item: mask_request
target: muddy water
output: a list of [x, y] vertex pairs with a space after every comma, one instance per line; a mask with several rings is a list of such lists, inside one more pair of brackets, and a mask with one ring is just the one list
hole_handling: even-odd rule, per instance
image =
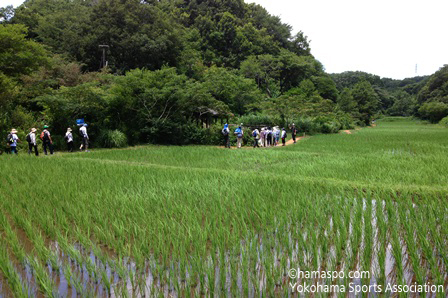
[[[372, 225], [373, 249], [371, 265], [369, 269], [370, 275], [369, 284], [373, 286], [377, 283], [379, 267], [378, 252], [378, 237], [377, 214], [385, 214], [385, 203], [372, 200], [372, 221], [365, 223], [362, 216], [362, 228], [361, 247], [357, 256], [356, 267], [349, 270], [346, 262], [347, 256], [342, 260], [335, 260], [336, 250], [335, 245], [329, 245], [328, 256], [324, 257], [320, 248], [318, 252], [319, 259], [317, 268], [313, 268], [313, 254], [309, 251], [303, 251], [300, 243], [289, 234], [286, 242], [290, 246], [291, 256], [285, 255], [288, 250], [276, 237], [277, 233], [271, 235], [274, 239], [270, 241], [256, 237], [242, 241], [240, 254], [231, 257], [229, 253], [225, 253], [225, 265], [219, 263], [219, 253], [213, 263], [209, 257], [203, 261], [211, 271], [213, 276], [206, 274], [204, 280], [205, 286], [193, 278], [193, 268], [189, 266], [181, 270], [180, 263], [173, 263], [162, 273], [156, 274], [154, 270], [158, 264], [153, 260], [147, 261], [143, 270], [137, 270], [136, 264], [129, 258], [125, 258], [122, 265], [126, 271], [126, 275], [120, 279], [115, 261], [111, 260], [104, 263], [91, 251], [84, 248], [78, 244], [73, 245], [75, 249], [96, 268], [97, 276], [91, 273], [86, 263], [78, 264], [72, 257], [61, 250], [57, 242], [53, 242], [50, 246], [58, 255], [57, 261], [58, 267], [55, 271], [48, 263], [47, 271], [56, 285], [55, 291], [59, 297], [84, 297], [88, 295], [99, 297], [118, 297], [125, 293], [138, 296], [151, 297], [159, 293], [164, 296], [177, 297], [183, 296], [187, 293], [200, 296], [204, 294], [208, 296], [208, 286], [210, 278], [214, 278], [214, 288], [216, 293], [220, 293], [223, 286], [228, 296], [241, 296], [248, 287], [248, 297], [258, 297], [261, 292], [269, 292], [267, 274], [265, 269], [266, 255], [271, 255], [272, 266], [282, 272], [282, 269], [295, 268], [302, 270], [321, 270], [322, 266], [326, 266], [326, 270], [336, 270], [361, 271], [360, 264], [361, 255], [365, 241], [364, 228], [367, 223]], [[16, 269], [22, 280], [29, 288], [29, 296], [36, 297], [40, 296], [33, 271], [28, 264], [23, 265], [16, 263]], [[386, 247], [385, 274], [387, 283], [396, 284], [396, 264], [392, 252], [392, 246], [389, 242]], [[401, 261], [404, 269], [404, 283], [409, 285], [415, 282], [415, 275], [412, 269], [404, 240], [400, 238], [403, 257]], [[251, 272], [256, 275], [247, 280], [243, 279], [242, 265], [247, 253], [255, 248], [257, 263], [249, 265], [256, 270]], [[346, 253], [350, 253], [351, 237], [354, 231], [353, 223], [354, 219], [352, 213], [347, 234]], [[4, 279], [0, 281], [0, 297], [8, 297], [8, 287]], [[282, 287], [289, 287], [288, 282], [293, 280], [279, 276], [283, 283], [278, 285], [278, 293], [284, 293]], [[324, 235], [328, 235], [334, 228], [333, 218], [328, 218], [328, 229], [324, 231]], [[101, 271], [111, 283], [110, 294], [102, 279]], [[328, 280], [308, 280], [307, 284], [327, 284]], [[305, 231], [301, 235], [307, 244], [310, 240], [310, 235]], [[70, 278], [65, 276], [64, 266], [69, 267], [72, 274]], [[350, 280], [355, 285], [361, 285], [364, 281], [358, 278]], [[329, 284], [345, 284], [346, 280], [335, 280]], [[288, 291], [288, 298], [298, 296]], [[299, 268], [298, 264], [305, 264], [307, 269]], [[363, 205], [363, 210], [367, 209], [365, 199]], [[286, 268], [282, 268], [284, 261], [286, 257]], [[270, 243], [267, 248], [263, 243]], [[326, 264], [321, 263], [324, 258]], [[378, 297], [373, 294], [369, 297]], [[302, 298], [306, 295], [297, 295]], [[428, 298], [436, 295], [427, 295]], [[340, 261], [339, 265], [335, 264]]]

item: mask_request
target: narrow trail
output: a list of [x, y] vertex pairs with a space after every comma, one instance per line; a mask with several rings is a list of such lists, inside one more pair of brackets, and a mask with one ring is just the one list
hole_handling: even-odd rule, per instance
[[[349, 130], [343, 130], [339, 131], [339, 133], [352, 134], [361, 129], [355, 128], [357, 129]], [[279, 145], [277, 146], [261, 147], [263, 146], [258, 147], [258, 149], [265, 149], [270, 148], [283, 147], [283, 146], [280, 138]], [[305, 136], [296, 137], [296, 143], [297, 143], [302, 140], [310, 138], [312, 136], [308, 136], [304, 135]], [[252, 141], [252, 146], [248, 146], [246, 145], [240, 148], [240, 149], [244, 149], [246, 150], [251, 149], [255, 149], [253, 146], [253, 138]], [[285, 146], [293, 145], [294, 143], [293, 139], [288, 139], [290, 140], [286, 141]], [[239, 149], [235, 146], [231, 146], [230, 150], [231, 148], [232, 150]], [[219, 148], [225, 148], [225, 146], [219, 146]]]

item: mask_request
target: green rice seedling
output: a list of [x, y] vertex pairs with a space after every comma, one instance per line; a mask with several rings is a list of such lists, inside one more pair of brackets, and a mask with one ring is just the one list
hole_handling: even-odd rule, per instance
[[2, 244], [0, 247], [0, 271], [7, 280], [11, 290], [15, 297], [28, 297], [29, 289], [26, 283], [22, 283], [19, 275], [15, 269], [11, 261], [10, 262], [10, 257], [5, 246]]
[[378, 284], [385, 288], [386, 284], [386, 263], [387, 231], [387, 225], [385, 221], [383, 211], [382, 204], [378, 203], [377, 208], [376, 215], [378, 228], [377, 245], [377, 252], [378, 258], [379, 272], [377, 272], [377, 276]]
[[66, 279], [69, 287], [73, 287], [72, 280], [72, 275], [71, 265], [69, 263], [65, 263], [63, 267], [63, 272]]
[[[368, 197], [366, 200], [366, 208], [364, 211], [364, 219], [363, 217], [364, 225], [364, 237], [363, 239], [364, 245], [362, 253], [362, 261], [361, 268], [366, 271], [369, 271], [371, 267], [373, 248], [373, 243], [372, 220], [372, 200]], [[362, 282], [366, 285], [370, 285], [370, 281], [368, 278], [364, 278]]]
[[[12, 251], [15, 256], [20, 262], [24, 263], [26, 259], [26, 255], [25, 251], [18, 238], [15, 232], [15, 231], [12, 230], [11, 226], [7, 220], [5, 216], [2, 225], [2, 227], [4, 231], [5, 239], [10, 246]], [[0, 215], [2, 215], [1, 212]]]
[[48, 297], [54, 297], [58, 296], [53, 293], [54, 283], [51, 278], [50, 278], [38, 259], [30, 257], [28, 259], [34, 271], [36, 279], [39, 285], [39, 289], [41, 293]]
[[[1, 210], [12, 219], [13, 226], [23, 230], [17, 217], [26, 218], [31, 224], [30, 234], [44, 232], [39, 236], [26, 236], [42, 264], [51, 258], [45, 254], [53, 240], [58, 240], [58, 230], [65, 234], [67, 244], [60, 244], [61, 251], [75, 261], [78, 257], [69, 250], [70, 243], [82, 244], [81, 254], [92, 253], [104, 264], [110, 259], [132, 257], [139, 264], [135, 273], [136, 293], [141, 293], [142, 265], [154, 257], [155, 276], [158, 282], [172, 289], [173, 277], [166, 271], [183, 256], [191, 260], [207, 260], [213, 247], [230, 255], [221, 262], [219, 254], [212, 262], [221, 267], [215, 276], [228, 276], [231, 286], [223, 279], [217, 282], [216, 296], [224, 282], [221, 294], [245, 295], [235, 288], [235, 275], [244, 280], [246, 256], [235, 257], [235, 252], [246, 254], [241, 241], [256, 236], [264, 241], [249, 248], [248, 280], [250, 296], [270, 295], [266, 280], [260, 294], [260, 280], [272, 278], [272, 284], [278, 284], [282, 267], [299, 267], [303, 270], [361, 268], [370, 266], [377, 253], [380, 275], [385, 275], [386, 251], [389, 239], [388, 229], [396, 226], [399, 243], [412, 240], [406, 226], [410, 220], [397, 209], [411, 209], [410, 204], [399, 204], [402, 199], [413, 198], [415, 205], [415, 250], [410, 249], [401, 256], [408, 255], [413, 267], [417, 266], [416, 258], [423, 256], [420, 265], [423, 278], [431, 282], [444, 279], [447, 226], [445, 200], [448, 159], [445, 151], [448, 144], [447, 131], [405, 120], [399, 123], [379, 123], [375, 129], [364, 129], [350, 136], [314, 136], [301, 144], [255, 153], [251, 150], [225, 151], [218, 148], [203, 146], [172, 147], [152, 146], [115, 150], [99, 150], [88, 155], [72, 154], [59, 154], [50, 158], [28, 159], [24, 156], [9, 160], [1, 156], [0, 171], [7, 174], [0, 181]], [[368, 217], [372, 217], [368, 205], [374, 193], [377, 202], [376, 209], [382, 209], [382, 200], [391, 201], [384, 213], [375, 211], [376, 229], [369, 230]], [[210, 270], [203, 261], [201, 266], [191, 265], [188, 270], [192, 285], [195, 276], [207, 282], [206, 296], [210, 290], [209, 274], [200, 278], [199, 273]], [[120, 274], [114, 264], [121, 283], [128, 280], [129, 267], [122, 266]], [[19, 254], [10, 235], [5, 240], [13, 255]], [[53, 177], [64, 177], [69, 173], [77, 179], [55, 181]], [[100, 252], [103, 247], [118, 257], [110, 257]], [[205, 291], [198, 286], [190, 295], [197, 295]], [[269, 257], [272, 261], [269, 278], [266, 267]], [[266, 250], [269, 241], [274, 248], [270, 256]], [[366, 210], [363, 210], [362, 198], [366, 198]], [[153, 296], [167, 294], [160, 289]], [[102, 270], [100, 262], [94, 261], [98, 270]], [[74, 272], [83, 267], [83, 258]], [[259, 256], [262, 269], [261, 273], [257, 266]], [[138, 250], [142, 256], [134, 256]]]

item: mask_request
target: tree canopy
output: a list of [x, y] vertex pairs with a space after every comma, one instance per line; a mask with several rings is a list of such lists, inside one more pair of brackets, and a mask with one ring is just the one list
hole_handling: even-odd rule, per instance
[[[294, 121], [303, 126], [305, 132], [332, 132], [355, 125], [366, 125], [379, 114], [414, 115], [434, 122], [444, 115], [448, 103], [447, 70], [446, 66], [431, 77], [419, 77], [402, 80], [393, 80], [362, 72], [347, 72], [339, 74], [326, 74], [322, 64], [312, 55], [311, 42], [302, 30], [292, 35], [292, 28], [257, 4], [248, 4], [241, 0], [187, 0], [165, 1], [143, 0], [27, 0], [17, 8], [5, 7], [0, 9], [0, 102], [0, 129], [2, 133], [11, 127], [37, 126], [47, 123], [58, 127], [55, 132], [60, 133], [77, 118], [85, 118], [90, 122], [93, 135], [109, 135], [101, 130], [111, 132], [120, 131], [126, 134], [130, 143], [148, 142], [163, 143], [168, 139], [177, 144], [190, 143], [212, 143], [217, 140], [208, 130], [217, 121], [236, 121], [240, 119], [251, 119], [257, 123], [280, 121], [279, 125], [287, 126]], [[168, 135], [188, 134], [182, 141]], [[103, 49], [104, 45], [107, 67], [102, 62]]]

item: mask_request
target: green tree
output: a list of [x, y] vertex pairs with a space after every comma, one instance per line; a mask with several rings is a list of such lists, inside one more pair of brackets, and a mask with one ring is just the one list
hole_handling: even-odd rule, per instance
[[0, 23], [9, 23], [12, 18], [14, 15], [14, 9], [12, 5], [11, 5], [4, 7], [0, 7]]
[[263, 55], [251, 56], [247, 59], [241, 64], [240, 71], [245, 77], [254, 79], [254, 80], [259, 88], [264, 91], [267, 96], [272, 97], [277, 97], [280, 93], [280, 88], [279, 84], [280, 80], [280, 72], [283, 66], [282, 62], [279, 61], [278, 58], [268, 54], [269, 55]]
[[229, 106], [231, 112], [238, 115], [242, 115], [253, 109], [261, 98], [261, 94], [253, 80], [244, 78], [235, 71], [231, 71], [223, 68], [211, 67], [205, 74], [203, 80], [205, 85], [214, 98], [223, 102]]
[[423, 119], [427, 119], [428, 120], [432, 123], [436, 123], [438, 122], [445, 117], [448, 116], [448, 104], [442, 102], [434, 101], [432, 102], [427, 102], [422, 105], [419, 109], [418, 112]]
[[426, 102], [438, 101], [441, 102], [448, 103], [448, 65], [444, 65], [435, 73], [431, 76], [426, 84], [420, 91], [417, 97], [418, 103], [422, 104]]
[[0, 44], [2, 45], [0, 48], [0, 72], [9, 77], [17, 79], [22, 75], [29, 74], [37, 69], [48, 61], [46, 52], [43, 46], [31, 40], [26, 39], [27, 30], [25, 26], [23, 25], [0, 24]]
[[311, 55], [310, 42], [308, 41], [308, 37], [304, 35], [303, 31], [299, 31], [291, 40], [289, 46], [289, 50], [300, 56], [306, 56]]
[[320, 95], [325, 99], [329, 99], [333, 101], [333, 102], [337, 102], [338, 97], [339, 93], [336, 87], [336, 85], [329, 75], [322, 74], [318, 76], [313, 76], [310, 78], [311, 80], [314, 84]]
[[416, 101], [415, 96], [410, 96], [407, 92], [399, 90], [394, 94], [393, 95], [393, 100], [394, 98], [393, 104], [387, 111], [389, 115], [394, 116], [410, 116], [414, 114], [415, 107], [416, 105]]
[[353, 87], [352, 91], [352, 95], [357, 104], [359, 111], [360, 115], [360, 119], [364, 124], [369, 125], [373, 115], [378, 111], [380, 102], [378, 96], [372, 86], [368, 81], [363, 81], [358, 83]]
[[351, 90], [348, 88], [344, 88], [340, 94], [340, 95], [337, 102], [340, 109], [345, 112], [353, 115], [358, 112], [357, 103], [354, 99], [352, 95]]

